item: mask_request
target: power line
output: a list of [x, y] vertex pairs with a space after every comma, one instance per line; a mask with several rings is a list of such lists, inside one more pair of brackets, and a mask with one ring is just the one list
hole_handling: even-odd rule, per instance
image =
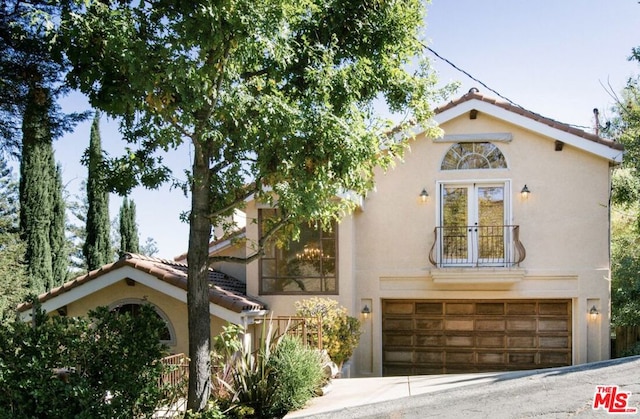
[[[528, 112], [535, 113], [516, 103], [512, 100], [501, 94], [500, 93], [469, 73], [438, 53], [430, 47], [420, 41], [421, 45], [435, 56], [449, 65], [457, 71], [463, 74], [468, 77], [499, 97], [506, 101], [512, 105], [524, 110]], [[572, 124], [565, 124], [570, 126], [585, 130], [588, 130], [592, 128], [584, 126]]]

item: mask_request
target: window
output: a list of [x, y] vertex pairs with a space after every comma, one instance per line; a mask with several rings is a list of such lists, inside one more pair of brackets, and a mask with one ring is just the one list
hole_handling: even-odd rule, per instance
[[456, 170], [479, 169], [498, 169], [507, 168], [505, 157], [499, 149], [491, 143], [487, 142], [461, 142], [451, 146], [444, 157], [441, 166], [441, 170]]
[[[283, 247], [279, 247], [273, 242], [268, 242], [265, 247], [265, 254], [260, 260], [260, 294], [338, 294], [337, 259], [337, 226], [334, 222], [329, 232], [313, 224], [306, 224], [301, 226], [299, 240], [290, 242]], [[262, 209], [260, 213], [260, 232], [264, 234], [265, 220], [276, 215], [276, 209]]]
[[[132, 317], [138, 315], [142, 304], [151, 304], [143, 300], [131, 299], [123, 300], [111, 305], [110, 310], [121, 314], [129, 313]], [[158, 317], [163, 321], [166, 326], [160, 333], [160, 341], [170, 346], [175, 345], [176, 343], [175, 338], [175, 334], [167, 316], [162, 312], [156, 306], [152, 305]]]

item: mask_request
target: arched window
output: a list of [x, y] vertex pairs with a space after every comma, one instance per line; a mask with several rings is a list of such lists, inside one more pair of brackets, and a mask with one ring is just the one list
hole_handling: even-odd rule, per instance
[[[110, 311], [123, 314], [128, 312], [131, 316], [135, 316], [140, 312], [140, 307], [144, 304], [150, 304], [149, 302], [143, 300], [133, 299], [125, 299], [127, 300], [122, 300], [115, 303], [110, 306]], [[155, 305], [151, 304], [155, 311], [158, 317], [162, 320], [166, 327], [160, 332], [160, 341], [170, 346], [176, 345], [174, 330], [168, 317]]]
[[507, 168], [507, 164], [504, 156], [497, 146], [488, 142], [460, 142], [451, 146], [444, 157], [441, 166], [441, 170], [457, 170], [480, 169], [500, 169]]

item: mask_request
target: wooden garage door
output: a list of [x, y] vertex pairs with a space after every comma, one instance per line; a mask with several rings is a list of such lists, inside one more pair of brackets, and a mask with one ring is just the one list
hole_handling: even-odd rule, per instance
[[519, 370], [571, 365], [571, 300], [383, 300], [383, 375], [408, 375]]

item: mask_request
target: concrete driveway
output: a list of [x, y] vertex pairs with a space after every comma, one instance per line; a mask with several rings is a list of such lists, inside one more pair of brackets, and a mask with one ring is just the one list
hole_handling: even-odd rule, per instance
[[[314, 398], [305, 409], [289, 413], [285, 418], [462, 418], [556, 418], [575, 417], [604, 418], [613, 414], [617, 417], [633, 417], [632, 410], [640, 410], [640, 356], [560, 368], [518, 372], [400, 377], [360, 378], [334, 380], [332, 390], [325, 396]], [[594, 398], [598, 408], [594, 409]]]

